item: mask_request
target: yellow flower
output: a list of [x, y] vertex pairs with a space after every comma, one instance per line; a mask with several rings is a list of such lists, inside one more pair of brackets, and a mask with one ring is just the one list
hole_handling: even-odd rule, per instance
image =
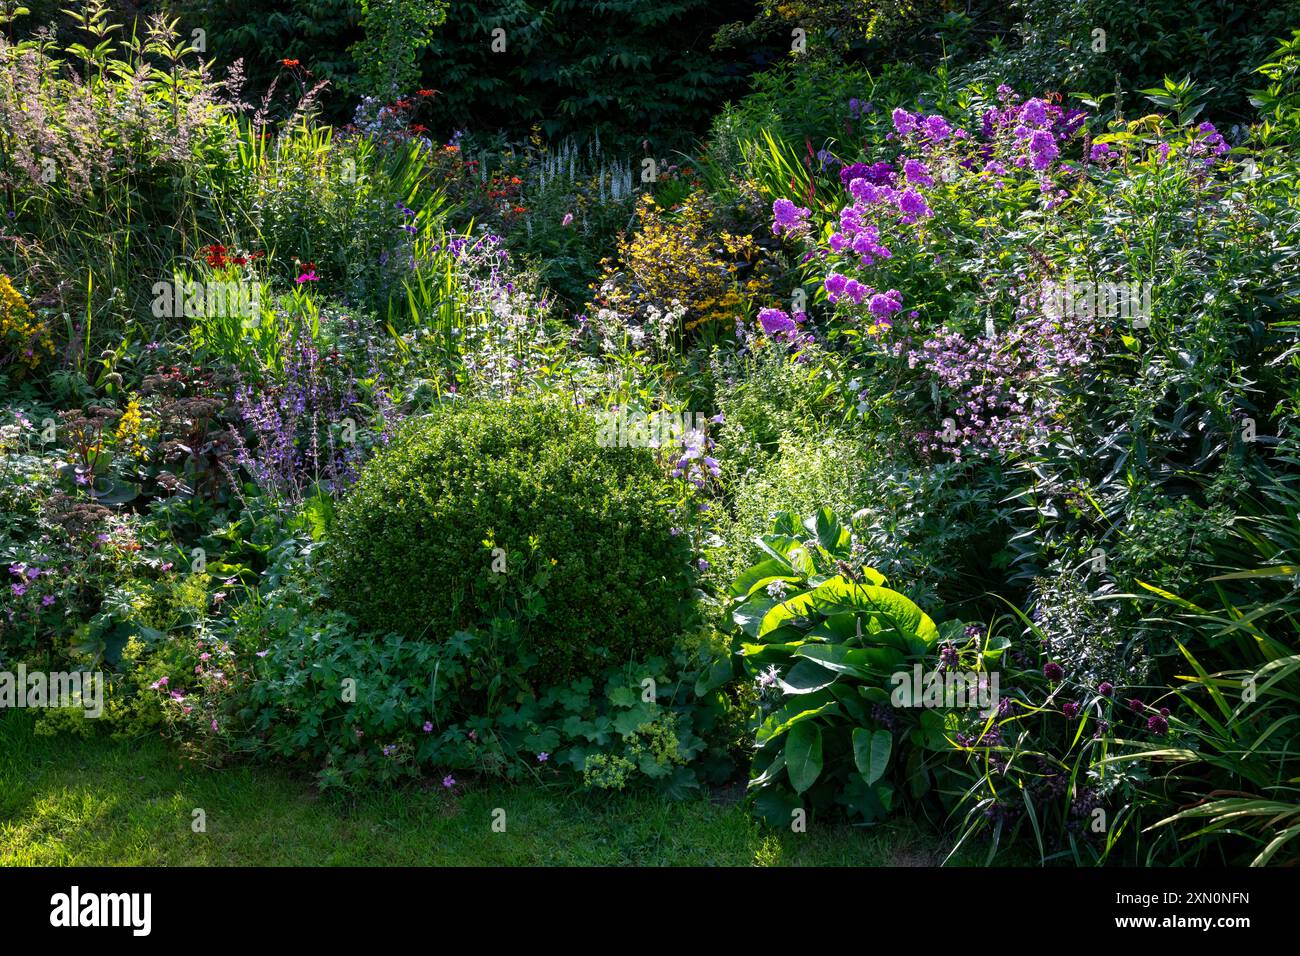
[[47, 324], [37, 318], [7, 275], [0, 274], [0, 346], [5, 354], [11, 355], [20, 369], [35, 370], [42, 362], [42, 352], [47, 357], [53, 355], [54, 349], [52, 336]]
[[147, 427], [144, 421], [138, 396], [134, 395], [129, 400], [127, 408], [119, 419], [115, 434], [118, 446], [126, 449], [138, 460], [146, 456], [148, 449], [145, 439], [151, 436], [152, 430]]
[[731, 319], [742, 312], [747, 298], [764, 294], [767, 282], [756, 276], [746, 279], [742, 288], [739, 270], [761, 252], [752, 236], [726, 233], [717, 229], [714, 212], [700, 193], [688, 196], [671, 211], [663, 210], [648, 193], [640, 198], [636, 213], [639, 228], [633, 235], [619, 238], [617, 263], [604, 262], [605, 278], [598, 284], [600, 305], [628, 317], [663, 311], [676, 301], [686, 308], [680, 324], [687, 332], [709, 322]]

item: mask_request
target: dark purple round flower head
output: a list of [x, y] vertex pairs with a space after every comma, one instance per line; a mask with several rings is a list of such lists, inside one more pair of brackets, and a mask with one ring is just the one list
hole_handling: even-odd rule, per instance
[[1056, 682], [1060, 681], [1064, 675], [1064, 669], [1059, 663], [1049, 662], [1043, 668], [1043, 674], [1049, 681]]
[[1167, 733], [1169, 728], [1167, 720], [1162, 716], [1157, 714], [1150, 717], [1147, 722], [1147, 726], [1148, 730], [1154, 733], [1162, 735]]
[[1068, 701], [1063, 704], [1063, 711], [1064, 715], [1068, 720], [1077, 717], [1081, 706], [1076, 702], [1072, 701]]
[[1129, 709], [1134, 712], [1140, 712], [1145, 709], [1145, 705], [1139, 698], [1131, 698], [1128, 703]]
[[1107, 681], [1102, 681], [1097, 688], [1099, 694], [1104, 697], [1109, 697], [1113, 691], [1113, 685]]
[[884, 160], [873, 164], [857, 163], [842, 167], [840, 171], [840, 178], [843, 185], [846, 189], [854, 179], [862, 178], [873, 185], [893, 185], [895, 174], [892, 165]]
[[1165, 717], [1170, 716], [1171, 712], [1168, 707], [1160, 707], [1160, 714]]

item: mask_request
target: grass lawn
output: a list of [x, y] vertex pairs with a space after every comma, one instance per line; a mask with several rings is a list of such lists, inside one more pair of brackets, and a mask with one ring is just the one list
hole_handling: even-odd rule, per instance
[[[5, 865], [783, 865], [928, 865], [941, 861], [946, 848], [936, 835], [903, 823], [868, 829], [812, 824], [806, 834], [771, 831], [752, 819], [740, 804], [699, 799], [672, 801], [649, 795], [588, 795], [537, 786], [471, 785], [452, 795], [434, 787], [407, 786], [351, 798], [320, 794], [307, 779], [276, 768], [240, 766], [214, 770], [180, 764], [165, 742], [153, 738], [130, 742], [34, 737], [29, 714], [11, 713], [0, 718], [0, 864]], [[194, 833], [190, 824], [195, 807], [206, 812], [206, 833]], [[493, 808], [506, 810], [506, 833], [492, 832]]]

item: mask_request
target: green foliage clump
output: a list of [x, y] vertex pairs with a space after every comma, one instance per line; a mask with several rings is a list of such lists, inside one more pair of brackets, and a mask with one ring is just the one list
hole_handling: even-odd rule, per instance
[[548, 138], [599, 133], [608, 144], [650, 141], [653, 146], [681, 146], [713, 106], [740, 90], [751, 67], [744, 58], [752, 49], [725, 52], [709, 49], [716, 28], [748, 10], [748, 3], [701, 0], [610, 0], [595, 4], [564, 0], [531, 3], [497, 2], [452, 4], [446, 24], [428, 48], [423, 64], [425, 80], [443, 92], [435, 104], [440, 124], [457, 127], [522, 129], [539, 122]]
[[[1158, 86], [1165, 76], [1188, 76], [1207, 92], [1210, 114], [1246, 117], [1250, 112], [1246, 93], [1258, 84], [1251, 71], [1300, 20], [1300, 4], [1293, 0], [1272, 4], [1246, 5], [1230, 0], [1020, 0], [988, 15], [995, 22], [1000, 20], [1006, 33], [992, 44], [991, 54], [960, 69], [964, 74], [995, 77], [1011, 86], [1104, 93], [1118, 87], [1130, 92]], [[1126, 109], [1143, 110], [1144, 104], [1132, 97]]]
[[[884, 576], [866, 565], [852, 533], [826, 508], [798, 524], [793, 514], [782, 513], [761, 541], [766, 556], [732, 581], [733, 619], [738, 629], [734, 648], [757, 691], [753, 722], [755, 750], [750, 784], [759, 814], [776, 826], [786, 825], [806, 814], [841, 808], [868, 824], [889, 815], [905, 795], [921, 799], [946, 774], [942, 761], [924, 753], [948, 750], [945, 732], [958, 725], [957, 715], [943, 712], [944, 700], [923, 701], [914, 697], [912, 670], [927, 661], [956, 668], [960, 658], [955, 642], [964, 640], [962, 622], [948, 621], [941, 627], [904, 595], [887, 587]], [[996, 677], [987, 673], [1000, 657], [999, 647], [963, 648], [971, 678], [969, 689], [986, 710], [997, 694]], [[964, 695], [951, 694], [946, 707], [974, 707]], [[932, 658], [942, 639], [949, 657]]]
[[[476, 635], [462, 630], [443, 643], [364, 633], [345, 614], [327, 607], [322, 586], [328, 578], [310, 547], [284, 549], [277, 563], [278, 583], [233, 614], [227, 636], [240, 667], [225, 666], [236, 688], [221, 704], [220, 728], [230, 727], [231, 748], [313, 767], [322, 788], [346, 788], [431, 774], [450, 789], [462, 771], [509, 782], [567, 775], [592, 789], [652, 788], [667, 795], [683, 795], [707, 783], [720, 784], [734, 771], [733, 750], [744, 714], [728, 683], [732, 674], [725, 638], [706, 626], [681, 635], [664, 655], [628, 660], [589, 677], [533, 688], [532, 660], [516, 652], [517, 633], [501, 626]], [[217, 741], [203, 726], [186, 735], [190, 744], [204, 749]]]
[[403, 280], [410, 276], [418, 231], [431, 225], [441, 214], [445, 198], [432, 177], [432, 154], [417, 140], [382, 144], [372, 137], [343, 135], [328, 127], [302, 122], [264, 138], [254, 127], [241, 129], [239, 153], [221, 198], [233, 207], [248, 210], [248, 231], [234, 237], [266, 252], [272, 260], [271, 272], [288, 289], [303, 271], [309, 271], [356, 306], [386, 314], [390, 301], [404, 299]]
[[446, 21], [446, 3], [432, 0], [360, 0], [364, 37], [353, 49], [363, 92], [383, 97], [398, 95], [417, 86], [419, 79], [418, 57], [433, 39], [435, 29]]
[[516, 632], [514, 653], [535, 655], [539, 680], [552, 680], [596, 673], [608, 665], [663, 650], [682, 626], [689, 588], [686, 538], [672, 534], [672, 511], [658, 466], [646, 449], [600, 448], [594, 418], [557, 402], [516, 400], [500, 403], [476, 402], [450, 407], [412, 425], [368, 466], [341, 508], [332, 540], [333, 592], [338, 603], [367, 628], [441, 643], [461, 631], [485, 628], [494, 620], [509, 619]]

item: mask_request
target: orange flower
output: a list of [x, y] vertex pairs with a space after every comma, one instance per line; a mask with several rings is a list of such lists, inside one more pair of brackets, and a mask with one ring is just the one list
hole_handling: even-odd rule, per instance
[[282, 66], [286, 68], [295, 68], [301, 65], [299, 59], [282, 59], [281, 62]]

